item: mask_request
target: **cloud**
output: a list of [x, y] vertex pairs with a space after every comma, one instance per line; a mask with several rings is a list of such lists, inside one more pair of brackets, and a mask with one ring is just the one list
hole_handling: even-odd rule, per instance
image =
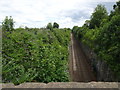
[[16, 27], [20, 27], [18, 26], [22, 25], [30, 27], [42, 27], [46, 26], [48, 22], [54, 22], [54, 21], [59, 23], [61, 28], [66, 27], [70, 27], [71, 29], [74, 25], [78, 25], [79, 26], [83, 25], [85, 20], [90, 18], [90, 16], [97, 4], [102, 3], [106, 4], [106, 5], [109, 11], [110, 10], [112, 9], [108, 7], [112, 7], [112, 6], [115, 2], [115, 0], [97, 0], [97, 3], [96, 0], [0, 0], [0, 21], [2, 21], [5, 17], [6, 16], [12, 16], [14, 20], [16, 23]]

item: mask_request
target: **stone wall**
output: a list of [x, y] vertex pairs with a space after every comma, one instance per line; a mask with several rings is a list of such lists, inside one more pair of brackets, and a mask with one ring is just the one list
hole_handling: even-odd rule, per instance
[[107, 82], [113, 81], [117, 81], [116, 77], [114, 76], [112, 72], [108, 66], [104, 61], [99, 59], [95, 53], [94, 54], [93, 50], [91, 50], [88, 46], [84, 45], [81, 43], [80, 43], [83, 50], [83, 51], [88, 59], [89, 64], [91, 65], [93, 70], [95, 73], [97, 80], [98, 81], [109, 81]]
[[[118, 90], [119, 87], [119, 85], [118, 85], [119, 83], [116, 82], [89, 82], [89, 83], [81, 83], [81, 82], [51, 82], [47, 84], [46, 83], [38, 83], [38, 82], [34, 82], [34, 83], [32, 82], [32, 83], [28, 82], [27, 83], [22, 83], [22, 84], [16, 86], [13, 83], [4, 83], [2, 84], [2, 88], [25, 88], [25, 89], [22, 90], [30, 90], [26, 88], [36, 88], [35, 90], [37, 89], [37, 90], [97, 90], [98, 89], [98, 90], [104, 90], [105, 89], [105, 90]], [[44, 89], [44, 88], [48, 88], [48, 89]], [[9, 90], [9, 89], [5, 89], [5, 90]], [[17, 90], [17, 89], [13, 89], [13, 90]], [[81, 89], [79, 89], [80, 87]], [[12, 90], [12, 89], [10, 89], [10, 90]], [[34, 89], [32, 89], [32, 90], [34, 90]], [[39, 89], [39, 88], [41, 88]], [[53, 88], [51, 89], [51, 88]], [[84, 88], [86, 88], [84, 89]], [[1, 85], [1, 84], [0, 85]], [[38, 88], [38, 89], [37, 88]], [[59, 89], [58, 88], [59, 88]], [[60, 89], [61, 88], [61, 89]], [[73, 89], [72, 88], [73, 88]], [[90, 89], [91, 88], [91, 89]], [[100, 88], [100, 89], [99, 88]], [[113, 89], [114, 88], [114, 89]], [[4, 89], [3, 90], [4, 90]], [[19, 89], [18, 89], [19, 90]], [[20, 89], [21, 90], [21, 89]], [[31, 90], [31, 89], [30, 89]]]

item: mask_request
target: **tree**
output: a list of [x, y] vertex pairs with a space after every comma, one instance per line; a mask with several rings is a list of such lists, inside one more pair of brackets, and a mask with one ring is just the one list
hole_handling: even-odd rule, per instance
[[118, 3], [117, 1], [115, 5], [113, 5], [113, 12], [112, 10], [109, 16], [109, 20], [111, 20], [113, 16], [118, 15], [120, 15], [120, 1], [118, 1]]
[[116, 14], [120, 14], [120, 1], [116, 2], [116, 5], [113, 6], [113, 10], [114, 9]]
[[52, 30], [53, 26], [52, 27], [52, 23], [48, 23], [46, 28]]
[[104, 5], [99, 4], [99, 6], [98, 4], [94, 11], [91, 17], [89, 28], [91, 29], [95, 29], [93, 28], [98, 27], [99, 28], [102, 21], [102, 19], [106, 18], [108, 15], [107, 11]]
[[72, 29], [72, 32], [75, 33], [76, 33], [76, 31], [80, 28], [78, 26], [74, 26]]
[[86, 20], [83, 26], [85, 27], [89, 27], [90, 23], [90, 20]]
[[117, 2], [116, 3], [118, 8], [120, 11], [120, 1], [119, 1]]
[[58, 24], [55, 22], [54, 21], [53, 28], [59, 28], [59, 24]]
[[8, 31], [12, 31], [14, 28], [13, 29], [14, 25], [14, 22], [12, 18], [12, 17], [11, 15], [9, 19], [7, 15], [6, 17], [2, 23], [2, 30]]

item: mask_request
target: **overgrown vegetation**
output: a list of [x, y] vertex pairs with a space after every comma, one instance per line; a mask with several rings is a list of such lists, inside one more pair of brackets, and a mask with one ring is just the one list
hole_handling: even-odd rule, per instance
[[[2, 23], [2, 27], [0, 25], [0, 29], [2, 28], [2, 78], [3, 82], [12, 82], [15, 84], [19, 84], [25, 82], [46, 82], [44, 83], [53, 82], [64, 82], [69, 81], [68, 68], [68, 46], [70, 39], [70, 29], [65, 28], [63, 29], [59, 29], [59, 24], [55, 23], [57, 22], [47, 24], [46, 28], [27, 28], [29, 27], [24, 28], [20, 28], [14, 29], [14, 22], [11, 16], [10, 18], [6, 17], [4, 21]], [[95, 9], [91, 16], [90, 20], [86, 20], [85, 24], [81, 27], [75, 26], [73, 27], [72, 31], [76, 36], [77, 38], [94, 50], [94, 51], [101, 59], [105, 61], [114, 73], [119, 82], [120, 80], [120, 49], [120, 1], [118, 1], [113, 7], [114, 10], [112, 10], [109, 16], [106, 9], [103, 5], [98, 5]]]
[[[19, 84], [25, 82], [30, 82], [34, 81], [39, 82], [46, 82], [44, 83], [53, 82], [64, 82], [69, 81], [68, 68], [68, 54], [69, 56], [68, 50], [68, 46], [70, 39], [70, 30], [66, 29], [51, 28], [49, 29], [29, 28], [21, 28], [13, 29], [13, 27], [10, 27], [8, 30], [9, 23], [4, 23], [2, 26], [3, 33], [2, 40], [2, 78], [3, 82], [12, 82], [15, 84]], [[9, 20], [8, 18], [3, 21], [5, 22], [11, 22], [11, 18], [13, 20], [10, 16]]]
[[73, 32], [76, 36], [78, 38], [85, 44], [90, 47], [90, 48], [94, 50], [94, 51], [98, 56], [99, 57], [106, 62], [113, 72], [117, 79], [117, 81], [120, 81], [120, 1], [118, 1], [113, 7], [113, 9], [115, 10], [111, 11], [110, 15], [107, 15], [107, 13], [106, 8], [102, 5], [98, 5], [95, 9], [95, 10], [92, 15], [90, 19], [91, 20], [86, 20], [85, 24], [82, 27], [74, 26], [72, 30], [73, 30]]

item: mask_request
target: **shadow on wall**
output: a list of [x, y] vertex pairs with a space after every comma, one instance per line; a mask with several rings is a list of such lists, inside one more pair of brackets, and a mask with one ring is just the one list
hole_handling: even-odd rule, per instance
[[97, 57], [97, 56], [88, 46], [84, 45], [81, 43], [82, 48], [84, 53], [85, 53], [86, 57], [88, 57], [88, 60], [90, 61], [88, 61], [92, 68], [95, 73], [97, 80], [98, 81], [103, 81], [108, 82], [119, 81], [117, 79], [111, 70], [106, 63]]

